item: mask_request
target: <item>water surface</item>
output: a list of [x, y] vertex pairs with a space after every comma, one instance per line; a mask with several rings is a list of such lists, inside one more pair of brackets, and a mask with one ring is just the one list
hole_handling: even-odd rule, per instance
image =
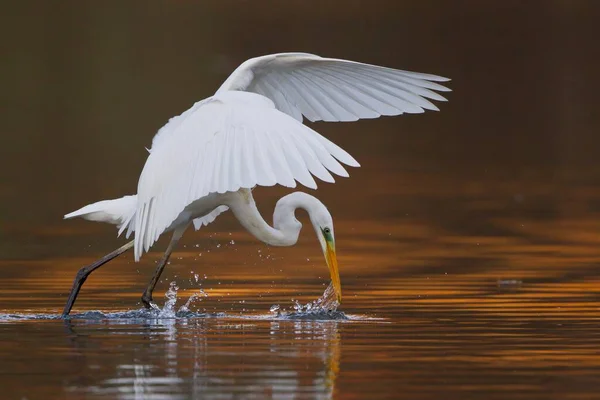
[[[600, 115], [597, 111], [598, 78], [598, 1], [401, 1], [257, 2], [221, 1], [208, 2], [10, 2], [2, 28], [8, 55], [0, 68], [4, 97], [0, 146], [0, 398], [15, 399], [269, 399], [594, 399], [600, 387], [600, 164]], [[214, 92], [234, 67], [247, 58], [279, 51], [302, 51], [448, 76], [453, 90], [439, 112], [342, 124], [310, 124], [345, 149], [363, 165], [333, 185], [321, 184], [316, 194], [333, 214], [344, 299], [337, 315], [291, 315], [295, 301], [305, 304], [320, 297], [328, 283], [328, 271], [305, 214], [297, 214], [306, 226], [294, 248], [268, 248], [241, 230], [230, 212], [223, 214], [213, 225], [185, 235], [155, 293], [163, 313], [140, 312], [140, 297], [169, 238], [162, 238], [137, 265], [128, 253], [93, 274], [84, 285], [70, 320], [58, 318], [77, 269], [123, 244], [112, 227], [83, 221], [62, 221], [61, 216], [90, 202], [133, 194], [154, 133], [172, 116]], [[258, 187], [253, 193], [265, 218], [270, 221], [275, 201], [290, 190]], [[166, 310], [164, 295], [173, 281], [179, 287], [177, 304]], [[172, 314], [198, 293], [188, 312]], [[269, 311], [275, 305], [289, 313], [277, 316]]]
[[[30, 272], [22, 278], [12, 277], [11, 290], [1, 292], [0, 303], [10, 305], [0, 316], [0, 373], [6, 398], [239, 398], [435, 398], [443, 395], [448, 398], [589, 398], [600, 380], [597, 350], [600, 343], [600, 316], [599, 273], [593, 262], [567, 255], [571, 245], [565, 242], [562, 263], [550, 263], [553, 245], [496, 243], [483, 254], [474, 240], [470, 250], [457, 251], [464, 245], [454, 244], [452, 253], [434, 257], [427, 251], [406, 251], [405, 261], [394, 260], [391, 251], [402, 242], [392, 230], [386, 239], [348, 236], [339, 244], [345, 299], [341, 309], [347, 318], [321, 316], [321, 320], [278, 317], [268, 311], [275, 304], [292, 313], [292, 298], [305, 302], [315, 299], [324, 288], [326, 268], [322, 260], [277, 264], [286, 271], [253, 279], [234, 266], [237, 258], [248, 259], [258, 246], [251, 242], [212, 248], [234, 265], [208, 268], [214, 276], [198, 279], [185, 271], [198, 268], [200, 264], [183, 250], [172, 264], [162, 287], [172, 278], [180, 285], [175, 311], [201, 288], [209, 295], [189, 305], [193, 313], [154, 315], [139, 310], [139, 296], [148, 273], [136, 273], [132, 263], [125, 258], [91, 276], [83, 290], [70, 320], [57, 319], [75, 267], [63, 261], [52, 266], [53, 277], [43, 276], [49, 264], [32, 261], [3, 265], [3, 269], [19, 276], [24, 269]], [[422, 239], [421, 247], [437, 247], [453, 238]], [[265, 270], [274, 263], [265, 256], [255, 263]], [[296, 252], [311, 252], [315, 244], [309, 240]], [[592, 257], [597, 256], [597, 246], [580, 246]], [[261, 254], [281, 254], [279, 249], [261, 248]], [[373, 265], [372, 273], [359, 273], [364, 265]], [[522, 260], [520, 267], [510, 266], [510, 259]], [[579, 233], [586, 230], [584, 223], [576, 226]], [[213, 236], [229, 238], [228, 232]]]

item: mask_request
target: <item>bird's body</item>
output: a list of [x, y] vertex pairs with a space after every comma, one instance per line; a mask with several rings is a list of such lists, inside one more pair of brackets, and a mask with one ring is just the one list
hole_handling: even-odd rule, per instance
[[[166, 231], [173, 231], [173, 239], [143, 299], [147, 306], [151, 300], [152, 290], [171, 252], [187, 227], [193, 222], [196, 229], [213, 221], [220, 214], [230, 209], [243, 226], [260, 240], [270, 245], [287, 246], [295, 244], [302, 225], [295, 219], [294, 212], [299, 207], [307, 210], [326, 257], [339, 300], [341, 295], [335, 250], [332, 219], [327, 209], [318, 199], [299, 191], [280, 199], [275, 210], [273, 227], [268, 225], [257, 210], [251, 191], [253, 187], [279, 184], [288, 187], [296, 187], [296, 181], [309, 188], [318, 188], [313, 176], [327, 182], [334, 182], [333, 174], [346, 177], [348, 173], [340, 163], [355, 167], [360, 165], [348, 153], [302, 123], [303, 116], [312, 121], [346, 121], [438, 109], [427, 98], [440, 101], [446, 100], [435, 91], [449, 90], [434, 82], [448, 80], [437, 76], [403, 71], [343, 60], [328, 59], [305, 53], [281, 53], [248, 60], [237, 68], [213, 96], [198, 102], [182, 114], [171, 119], [154, 137], [148, 158], [139, 179], [137, 194], [91, 204], [64, 217], [78, 217], [115, 224], [127, 236], [134, 234], [133, 242], [116, 251], [113, 257], [133, 246], [136, 262]], [[68, 314], [83, 280], [77, 288], [77, 280], [65, 310]]]
[[[276, 206], [273, 219], [273, 228], [264, 221], [257, 208], [251, 190], [243, 188], [235, 192], [213, 193], [196, 200], [187, 206], [170, 225], [164, 232], [169, 232], [186, 227], [193, 221], [197, 230], [214, 221], [218, 215], [230, 209], [242, 225], [246, 229], [258, 239], [269, 245], [276, 246], [291, 246], [296, 243], [302, 224], [295, 219], [293, 211], [300, 208], [308, 212], [310, 216], [318, 211], [320, 202], [314, 197], [302, 192], [295, 192], [280, 199]], [[82, 209], [66, 215], [66, 218], [79, 217], [93, 221], [108, 222], [122, 227], [123, 216], [135, 214], [135, 208], [131, 208], [131, 200], [135, 200], [135, 195], [112, 200], [107, 200], [89, 205]]]

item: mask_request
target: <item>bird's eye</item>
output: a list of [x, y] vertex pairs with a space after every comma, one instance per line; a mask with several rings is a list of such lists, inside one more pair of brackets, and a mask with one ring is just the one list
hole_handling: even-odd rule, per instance
[[324, 233], [328, 234], [332, 231], [329, 230], [331, 229], [327, 227], [323, 229]]

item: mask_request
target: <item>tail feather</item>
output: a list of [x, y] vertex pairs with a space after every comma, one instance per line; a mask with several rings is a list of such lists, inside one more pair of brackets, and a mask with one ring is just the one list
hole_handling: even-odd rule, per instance
[[137, 195], [130, 195], [117, 199], [100, 201], [86, 206], [80, 209], [67, 214], [63, 218], [68, 219], [79, 217], [92, 221], [103, 222], [109, 223], [115, 225], [119, 228], [119, 236], [128, 225], [130, 225], [135, 215], [137, 204]]
[[[126, 239], [136, 230], [137, 195], [129, 195], [118, 199], [106, 200], [87, 205], [78, 210], [72, 212], [65, 215], [63, 219], [69, 219], [79, 217], [92, 221], [109, 223], [118, 226], [118, 237], [126, 230]], [[201, 217], [193, 219], [193, 223], [196, 230], [212, 222], [222, 213], [228, 210], [228, 206], [222, 205], [217, 207], [209, 213]]]

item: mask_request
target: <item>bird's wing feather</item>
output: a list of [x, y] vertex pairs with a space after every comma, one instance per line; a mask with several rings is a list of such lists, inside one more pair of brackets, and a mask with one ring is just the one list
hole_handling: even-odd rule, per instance
[[437, 83], [450, 80], [439, 76], [400, 70], [339, 59], [323, 58], [312, 54], [302, 53], [280, 53], [250, 59], [239, 66], [228, 78], [216, 93], [234, 90], [258, 93], [272, 100], [278, 109], [302, 122], [302, 114], [311, 121], [353, 121], [365, 118], [376, 118], [382, 115], [397, 115], [405, 113], [421, 113], [425, 110], [439, 110], [430, 100], [443, 101], [447, 100], [435, 91], [445, 92], [450, 90]]
[[267, 186], [278, 184], [289, 187], [296, 187], [296, 181], [310, 188], [317, 188], [312, 175], [328, 182], [334, 181], [329, 171], [342, 176], [349, 176], [338, 161], [351, 166], [360, 166], [349, 154], [308, 127], [276, 109], [272, 101], [258, 94], [232, 91], [218, 94], [195, 105], [180, 116], [172, 119], [155, 137], [152, 148], [139, 180], [135, 228], [135, 259], [139, 260], [142, 252], [147, 250], [190, 203], [211, 193], [221, 193], [252, 187], [256, 185]]
[[195, 230], [199, 230], [202, 226], [206, 226], [211, 223], [222, 213], [228, 210], [230, 208], [223, 205], [216, 208], [211, 212], [204, 216], [193, 220], [193, 223]]

